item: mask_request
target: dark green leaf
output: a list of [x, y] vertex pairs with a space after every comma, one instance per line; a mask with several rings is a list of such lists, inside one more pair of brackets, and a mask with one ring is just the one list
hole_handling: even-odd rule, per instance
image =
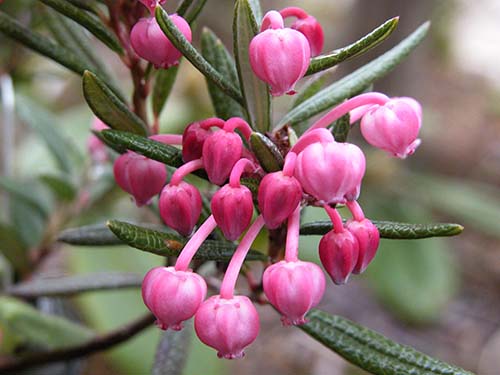
[[34, 32], [24, 26], [4, 13], [0, 11], [0, 31], [16, 41], [37, 52], [53, 60], [72, 71], [78, 74], [82, 75], [84, 71], [91, 68], [84, 63], [78, 56], [68, 49], [58, 45], [42, 35]]
[[116, 36], [105, 26], [101, 22], [97, 17], [84, 11], [64, 0], [40, 0], [40, 1], [83, 26], [90, 32], [115, 52], [122, 54], [123, 50]]
[[187, 22], [191, 25], [194, 23], [200, 14], [205, 5], [207, 1], [208, 0], [198, 0], [195, 6], [190, 9], [186, 14], [185, 18]]
[[64, 201], [70, 201], [74, 199], [76, 195], [76, 188], [69, 181], [68, 176], [64, 177], [52, 175], [43, 175], [39, 178], [45, 185], [49, 187], [57, 198]]
[[179, 5], [175, 13], [177, 13], [179, 16], [184, 17], [184, 16], [194, 0], [183, 0]]
[[103, 81], [93, 73], [89, 71], [85, 71], [83, 75], [83, 90], [84, 96], [89, 106], [96, 116], [113, 129], [122, 130], [141, 135], [147, 135], [147, 127], [141, 119], [126, 106], [125, 102], [121, 101]]
[[118, 272], [107, 272], [105, 273], [96, 273], [81, 275], [52, 278], [42, 278], [21, 283], [9, 287], [5, 292], [10, 295], [21, 298], [35, 298], [43, 296], [69, 296], [83, 292], [109, 290], [136, 287], [140, 287], [142, 283], [143, 275], [134, 273]]
[[362, 91], [369, 85], [389, 72], [401, 62], [412, 50], [418, 46], [428, 32], [431, 23], [427, 22], [422, 25], [414, 32], [396, 46], [381, 56], [362, 67], [345, 77], [322, 90], [289, 112], [279, 123], [277, 127], [283, 126], [286, 124], [295, 124], [308, 119], [317, 114], [341, 102], [345, 99]]
[[397, 26], [399, 21], [399, 17], [395, 17], [390, 19], [359, 40], [345, 47], [335, 50], [327, 55], [323, 55], [312, 58], [306, 75], [315, 73], [332, 67], [340, 63], [365, 53], [369, 50], [375, 47], [387, 38], [394, 31]]
[[[158, 231], [115, 220], [110, 220], [107, 224], [111, 231], [124, 242], [130, 246], [144, 251], [163, 256], [177, 256], [182, 249], [186, 241], [183, 237], [175, 234]], [[212, 240], [205, 240], [193, 259], [204, 260], [229, 261], [237, 247], [233, 243]], [[254, 250], [250, 250], [245, 260], [265, 260], [268, 258], [263, 254]]]
[[83, 246], [101, 246], [120, 245], [124, 243], [119, 239], [110, 231], [108, 227], [102, 224], [95, 225], [91, 225], [75, 228], [66, 229], [59, 234], [57, 238], [58, 241], [74, 245]]
[[216, 85], [225, 93], [240, 103], [243, 103], [243, 99], [239, 90], [235, 88], [231, 82], [226, 81], [222, 75], [211, 65], [206, 61], [203, 57], [184, 36], [170, 19], [165, 10], [159, 6], [157, 6], [155, 14], [159, 26], [172, 43], [183, 55], [187, 59], [192, 63], [194, 67], [200, 71], [206, 78], [211, 80]]
[[177, 332], [170, 330], [166, 331], [162, 336], [157, 348], [152, 373], [154, 375], [169, 375], [182, 374], [189, 352], [190, 341], [192, 333], [191, 325], [189, 324], [181, 330], [183, 331]]
[[399, 344], [383, 336], [378, 333], [339, 316], [333, 316], [314, 308], [307, 316], [309, 323], [298, 327], [348, 361], [373, 374], [378, 375], [472, 375], [472, 373], [433, 358], [407, 346]]
[[[373, 222], [377, 227], [380, 233], [381, 238], [394, 239], [419, 239], [433, 237], [454, 236], [459, 234], [463, 231], [463, 227], [459, 224], [445, 223], [420, 224], [406, 223], [402, 223], [387, 221], [378, 221], [374, 220]], [[308, 223], [301, 226], [300, 233], [304, 235], [323, 235], [332, 229], [332, 225], [330, 221], [315, 221], [317, 222]]]
[[0, 251], [15, 269], [23, 273], [29, 271], [30, 267], [30, 262], [29, 262], [27, 249], [22, 240], [18, 235], [15, 229], [11, 226], [6, 224], [0, 223]]
[[266, 172], [274, 172], [278, 171], [282, 169], [284, 163], [284, 159], [276, 145], [268, 138], [264, 135], [260, 133], [252, 132], [250, 139], [250, 146], [252, 151], [257, 158], [260, 164]]
[[183, 164], [182, 159], [181, 151], [174, 147], [130, 133], [114, 130], [105, 130], [100, 133], [107, 141], [118, 146], [125, 148], [143, 155], [151, 159], [159, 161], [163, 163], [177, 168]]
[[[37, 246], [42, 239], [45, 230], [47, 218], [47, 214], [41, 211], [20, 197], [11, 195], [9, 203], [10, 222], [15, 229], [25, 246], [29, 248]], [[33, 189], [32, 185], [28, 185], [30, 186], [34, 196], [38, 197], [37, 192], [38, 189]]]
[[346, 142], [347, 138], [349, 132], [351, 127], [350, 122], [350, 114], [348, 113], [336, 121], [333, 127], [332, 134], [333, 132], [334, 137], [337, 142]]
[[[224, 78], [231, 82], [238, 82], [238, 78], [234, 62], [231, 56], [219, 38], [208, 28], [204, 28], [202, 33], [201, 46], [201, 50], [204, 57], [212, 66], [217, 66], [219, 71]], [[227, 120], [232, 117], [237, 117], [244, 118], [245, 116], [241, 107], [235, 100], [228, 96], [223, 92], [214, 84], [210, 80], [206, 79], [210, 95], [217, 117]]]
[[240, 85], [243, 92], [245, 106], [250, 118], [251, 126], [262, 133], [264, 133], [270, 129], [270, 121], [271, 102], [268, 86], [254, 74], [250, 65], [249, 54], [249, 45], [252, 39], [258, 33], [258, 27], [250, 3], [246, 0], [237, 0], [235, 3], [233, 25], [233, 47]]
[[93, 13], [97, 13], [94, 4], [91, 4], [91, 1], [87, 0], [66, 0], [75, 6], [82, 9]]
[[153, 114], [158, 118], [165, 105], [170, 94], [176, 79], [178, 70], [178, 66], [175, 66], [168, 69], [160, 69], [156, 74], [152, 98]]

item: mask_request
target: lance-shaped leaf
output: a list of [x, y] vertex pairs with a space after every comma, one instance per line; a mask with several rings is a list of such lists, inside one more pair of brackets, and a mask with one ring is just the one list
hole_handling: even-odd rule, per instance
[[264, 135], [260, 133], [252, 132], [250, 139], [250, 146], [252, 151], [257, 158], [260, 164], [266, 172], [273, 172], [281, 170], [284, 164], [284, 159], [276, 145], [268, 138]]
[[89, 71], [85, 71], [83, 75], [83, 91], [85, 99], [95, 115], [112, 128], [142, 135], [147, 135], [147, 127], [141, 119], [127, 107], [127, 106], [108, 86], [108, 85], [93, 73]]
[[[387, 221], [378, 221], [374, 220], [373, 222], [379, 231], [381, 238], [394, 239], [419, 239], [433, 237], [455, 236], [461, 233], [464, 229], [462, 225], [451, 223], [439, 223], [423, 224], [403, 223]], [[310, 223], [304, 224], [301, 226], [300, 233], [304, 235], [324, 235], [332, 229], [332, 225], [331, 221], [317, 221]]]
[[31, 269], [27, 248], [17, 233], [14, 227], [0, 222], [0, 256], [2, 253], [5, 257], [15, 269], [23, 273], [27, 272]]
[[85, 0], [66, 0], [75, 6], [81, 9], [97, 14], [97, 11], [94, 4], [91, 3], [91, 1]]
[[255, 19], [258, 27], [259, 27], [263, 16], [261, 7], [260, 0], [248, 0], [248, 2], [251, 8]]
[[157, 5], [155, 13], [158, 24], [162, 30], [172, 43], [183, 55], [187, 59], [191, 62], [193, 66], [201, 72], [206, 78], [211, 80], [216, 85], [225, 93], [240, 103], [243, 103], [243, 99], [239, 90], [235, 88], [233, 84], [225, 79], [192, 45], [177, 28], [164, 9]]
[[192, 333], [191, 325], [189, 324], [184, 327], [183, 331], [177, 332], [170, 330], [164, 332], [161, 338], [156, 350], [152, 374], [155, 375], [161, 375], [182, 374], [189, 352], [190, 341]]
[[184, 16], [194, 1], [195, 0], [183, 0], [179, 5], [175, 12], [176, 13], [180, 16], [183, 17], [185, 17]]
[[0, 176], [0, 190], [3, 190], [9, 193], [11, 197], [20, 201], [27, 205], [30, 209], [39, 212], [43, 217], [47, 217], [50, 214], [52, 206], [50, 201], [47, 196], [47, 192], [41, 189], [44, 187], [39, 184], [27, 183], [24, 181], [18, 181], [4, 176]]
[[333, 127], [332, 132], [336, 141], [339, 142], [346, 142], [347, 138], [348, 135], [351, 128], [350, 121], [350, 115], [348, 112], [347, 114], [343, 116], [335, 122], [334, 126]]
[[410, 35], [396, 46], [381, 56], [362, 67], [345, 77], [322, 90], [292, 110], [281, 120], [277, 126], [279, 128], [286, 124], [295, 124], [308, 119], [317, 114], [341, 102], [345, 99], [362, 91], [369, 85], [389, 72], [399, 64], [412, 50], [418, 46], [428, 32], [430, 23], [426, 22]]
[[[223, 75], [225, 79], [231, 82], [238, 82], [238, 78], [235, 64], [230, 54], [219, 38], [208, 28], [204, 28], [202, 33], [201, 44], [201, 51], [206, 60], [214, 66], [218, 67], [219, 72]], [[207, 83], [210, 95], [217, 117], [227, 120], [232, 117], [245, 117], [242, 107], [233, 99], [220, 90], [217, 86], [207, 79]]]
[[185, 18], [187, 22], [191, 25], [192, 25], [201, 13], [207, 1], [208, 0], [198, 0], [196, 4], [186, 13]]
[[258, 33], [258, 26], [252, 8], [247, 0], [237, 0], [235, 3], [233, 23], [233, 47], [240, 85], [242, 89], [244, 98], [245, 106], [250, 118], [250, 122], [253, 128], [263, 133], [270, 129], [270, 123], [271, 101], [268, 86], [253, 73], [250, 63], [249, 54], [249, 45], [252, 39]]
[[171, 92], [176, 79], [178, 70], [178, 66], [175, 66], [168, 69], [161, 69], [156, 73], [153, 92], [152, 97], [152, 104], [153, 112], [156, 117], [159, 117], [166, 103]]
[[1, 32], [25, 46], [53, 60], [72, 71], [78, 74], [82, 75], [84, 71], [91, 68], [82, 61], [78, 56], [68, 49], [58, 45], [46, 37], [25, 27], [17, 21], [13, 19], [3, 12], [0, 11], [0, 32]]
[[378, 333], [339, 316], [333, 316], [314, 308], [307, 316], [310, 322], [298, 327], [348, 361], [372, 374], [379, 375], [473, 375], [472, 373], [429, 356], [408, 346], [399, 344]]
[[163, 163], [177, 168], [183, 164], [182, 159], [181, 151], [173, 146], [168, 145], [133, 134], [126, 132], [114, 130], [105, 130], [100, 133], [102, 137], [109, 142], [118, 146], [141, 154], [151, 159], [159, 161]]
[[74, 185], [69, 181], [69, 176], [59, 176], [46, 174], [39, 177], [40, 181], [46, 185], [52, 192], [57, 198], [63, 201], [70, 201], [74, 199], [76, 195], [76, 189]]
[[121, 245], [124, 243], [112, 233], [107, 226], [103, 224], [97, 224], [95, 225], [90, 225], [77, 228], [72, 228], [64, 230], [58, 235], [57, 240], [58, 241], [73, 245], [82, 246], [100, 246]]
[[12, 296], [23, 298], [35, 298], [43, 296], [69, 296], [84, 292], [118, 289], [136, 287], [140, 287], [143, 279], [143, 275], [133, 273], [119, 272], [107, 272], [105, 273], [98, 273], [72, 276], [40, 279], [33, 280], [14, 285], [7, 289], [6, 293]]
[[77, 345], [86, 341], [93, 337], [93, 332], [87, 328], [59, 317], [43, 314], [29, 305], [16, 299], [10, 297], [2, 296], [0, 299], [0, 326], [10, 335], [16, 337], [19, 344], [31, 345], [49, 349], [61, 348], [66, 346]]
[[[110, 220], [107, 224], [111, 231], [126, 244], [137, 249], [163, 256], [177, 256], [184, 246], [186, 239], [178, 235], [154, 230], [115, 220]], [[201, 246], [193, 259], [203, 260], [229, 261], [234, 253], [236, 246], [229, 242], [210, 240], [206, 240]], [[266, 255], [254, 250], [250, 250], [245, 260], [267, 260]]]
[[115, 52], [122, 54], [123, 50], [116, 36], [105, 26], [101, 22], [97, 17], [75, 6], [69, 2], [64, 0], [40, 0], [40, 1], [83, 26], [85, 28]]
[[306, 75], [313, 74], [323, 70], [328, 69], [340, 63], [365, 53], [378, 45], [388, 37], [394, 31], [397, 26], [399, 21], [399, 17], [395, 17], [390, 19], [359, 40], [345, 47], [335, 50], [328, 54], [315, 57], [311, 59]]

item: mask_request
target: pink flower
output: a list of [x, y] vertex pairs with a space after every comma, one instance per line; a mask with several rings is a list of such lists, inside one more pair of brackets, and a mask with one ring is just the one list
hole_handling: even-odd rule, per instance
[[138, 0], [149, 9], [152, 15], [154, 13], [154, 9], [160, 4], [163, 4], [167, 1], [165, 0]]
[[195, 122], [188, 125], [185, 129], [183, 134], [182, 151], [183, 162], [189, 162], [189, 161], [201, 158], [203, 146], [205, 141], [213, 132], [212, 130], [203, 128], [200, 122]]
[[142, 296], [145, 304], [152, 313], [156, 316], [158, 325], [161, 329], [165, 330], [169, 328], [176, 330], [182, 329], [182, 322], [193, 317], [205, 298], [207, 289], [206, 283], [202, 277], [190, 271], [179, 271], [172, 267], [157, 267], [150, 270], [146, 275], [143, 281], [142, 288]]
[[[109, 160], [109, 158], [106, 145], [95, 135], [91, 134], [87, 140], [87, 149], [92, 161], [98, 164], [103, 163]], [[110, 128], [103, 122], [99, 118], [95, 117], [92, 125], [91, 130], [98, 132]]]
[[336, 230], [332, 230], [321, 238], [319, 246], [319, 255], [323, 265], [335, 284], [345, 284], [356, 265], [358, 260], [359, 248], [357, 240], [351, 232], [344, 230], [337, 232]]
[[270, 85], [271, 95], [276, 96], [280, 96], [286, 93], [291, 95], [295, 93], [294, 86], [305, 74], [309, 65], [310, 57], [310, 49], [308, 40], [303, 34], [290, 28], [285, 28], [283, 24], [283, 19], [279, 13], [275, 11], [269, 11], [262, 20], [261, 32], [252, 39], [249, 47], [250, 63], [253, 71], [259, 78]]
[[388, 152], [392, 155], [403, 159], [414, 153], [416, 148], [420, 145], [421, 140], [417, 138], [421, 126], [422, 112], [420, 104], [415, 100], [411, 98], [392, 98], [384, 105], [375, 105], [364, 115], [361, 121], [361, 131], [363, 136], [367, 142], [376, 147]]
[[313, 263], [300, 261], [286, 262], [288, 261], [281, 261], [268, 267], [263, 274], [263, 281], [264, 293], [275, 308], [280, 311], [283, 316], [281, 319], [284, 325], [296, 325], [306, 323], [305, 314], [313, 307], [319, 303], [324, 293], [325, 287], [325, 280], [322, 269]]
[[115, 160], [114, 167], [114, 175], [116, 183], [125, 191], [133, 196], [137, 206], [148, 205], [154, 195], [159, 194], [165, 184], [167, 176], [166, 166], [159, 162], [138, 154], [131, 151], [128, 151]]
[[309, 43], [312, 57], [319, 55], [323, 49], [324, 39], [324, 33], [321, 24], [312, 16], [306, 13], [303, 9], [296, 7], [287, 7], [280, 11], [283, 18], [296, 17], [297, 19], [291, 26], [291, 28], [301, 32], [307, 39]]
[[352, 272], [356, 274], [362, 273], [375, 256], [380, 242], [380, 236], [377, 228], [369, 219], [364, 219], [361, 221], [351, 220], [346, 223], [346, 229], [357, 239], [359, 247], [359, 254], [357, 262]]
[[234, 296], [228, 300], [217, 295], [211, 297], [202, 304], [195, 315], [195, 330], [199, 338], [202, 342], [218, 351], [217, 355], [221, 358], [231, 359], [242, 358], [244, 355], [244, 349], [254, 341], [258, 335], [260, 327], [258, 313], [249, 298], [245, 296]]
[[[170, 41], [164, 34], [154, 17], [149, 18], [143, 18], [138, 21], [131, 30], [130, 41], [133, 48], [137, 55], [150, 62], [157, 68], [162, 68], [166, 69], [172, 66], [177, 65], [182, 55], [173, 45]], [[173, 22], [179, 29], [190, 43], [192, 38], [190, 26], [183, 18], [175, 14], [169, 16]]]

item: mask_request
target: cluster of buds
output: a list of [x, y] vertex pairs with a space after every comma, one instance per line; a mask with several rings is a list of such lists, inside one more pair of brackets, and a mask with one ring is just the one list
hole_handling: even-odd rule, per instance
[[[364, 153], [354, 144], [336, 141], [327, 127], [341, 117], [349, 113], [352, 123], [361, 120], [361, 132], [368, 143], [402, 159], [412, 154], [421, 141], [417, 138], [421, 123], [422, 112], [418, 102], [410, 98], [391, 98], [373, 91], [351, 98], [331, 110], [314, 124], [292, 145], [280, 148], [284, 158], [283, 169], [268, 174], [247, 146], [253, 131], [244, 119], [236, 117], [226, 120], [211, 118], [189, 124], [181, 136], [162, 134], [150, 137], [155, 141], [182, 146], [183, 165], [176, 170], [166, 186], [167, 174], [164, 165], [130, 151], [117, 158], [114, 165], [115, 178], [119, 186], [133, 196], [137, 205], [147, 204], [158, 193], [160, 215], [166, 225], [189, 239], [180, 253], [174, 266], [153, 268], [143, 280], [142, 293], [145, 305], [156, 315], [159, 328], [180, 330], [184, 321], [194, 317], [195, 330], [201, 341], [217, 350], [219, 358], [242, 358], [244, 349], [257, 338], [260, 323], [257, 311], [249, 297], [234, 294], [235, 284], [249, 249], [263, 227], [270, 231], [286, 229], [285, 249], [274, 264], [268, 264], [262, 276], [262, 288], [267, 300], [281, 313], [283, 325], [297, 325], [306, 323], [306, 313], [321, 301], [326, 285], [324, 273], [318, 265], [299, 259], [299, 240], [300, 212], [307, 205], [323, 207], [331, 218], [333, 229], [322, 238], [319, 247], [319, 255], [324, 268], [336, 284], [346, 283], [351, 273], [362, 273], [375, 256], [379, 243], [379, 233], [375, 225], [365, 217], [358, 201], [366, 165]], [[270, 86], [271, 95], [293, 94], [295, 84], [306, 74], [311, 56], [321, 53], [323, 45], [323, 30], [315, 19], [299, 8], [286, 8], [281, 11], [269, 11], [262, 20], [261, 32], [251, 41], [249, 48], [250, 63], [256, 75]], [[227, 241], [240, 241], [224, 275], [219, 294], [206, 299], [207, 285], [204, 279], [189, 268], [191, 261], [202, 244], [218, 226]], [[160, 58], [162, 33], [153, 19], [139, 21], [132, 43], [138, 54], [159, 67], [168, 67], [175, 63], [170, 50]], [[220, 187], [211, 200], [211, 215], [195, 230], [201, 216], [202, 196], [197, 187], [184, 181], [186, 175], [202, 169], [211, 183]], [[243, 174], [260, 182], [255, 196], [241, 181]], [[346, 205], [353, 217], [345, 223], [336, 209], [337, 205]], [[284, 26], [284, 18], [297, 18], [290, 28]], [[141, 1], [152, 8], [159, 1]], [[255, 208], [258, 213], [252, 223]], [[177, 26], [184, 32], [182, 22]]]

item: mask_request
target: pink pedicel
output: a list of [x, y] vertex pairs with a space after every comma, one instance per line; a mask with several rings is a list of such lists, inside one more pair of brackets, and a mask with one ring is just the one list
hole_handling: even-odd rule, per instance
[[166, 0], [139, 0], [143, 5], [147, 7], [152, 15], [154, 14], [155, 7], [166, 2]]
[[115, 160], [113, 171], [116, 183], [125, 191], [132, 195], [138, 207], [148, 204], [154, 196], [160, 193], [167, 179], [167, 172], [164, 164], [141, 155], [131, 151], [128, 151]]
[[210, 118], [205, 120], [191, 123], [185, 129], [183, 133], [182, 148], [182, 156], [185, 163], [202, 157], [203, 146], [205, 141], [213, 132], [210, 128], [213, 127], [223, 128], [225, 121], [217, 118]]
[[173, 267], [157, 267], [150, 270], [146, 275], [142, 284], [142, 297], [146, 306], [154, 314], [157, 319], [157, 325], [163, 330], [169, 329], [178, 330], [182, 329], [182, 322], [193, 317], [205, 298], [207, 290], [207, 286], [203, 278], [197, 274], [190, 271], [181, 271], [177, 270]]
[[301, 261], [288, 262], [286, 261], [281, 261], [268, 267], [263, 274], [263, 283], [264, 293], [271, 303], [282, 315], [281, 320], [284, 326], [293, 325], [297, 325], [306, 323], [305, 315], [310, 309], [318, 304], [322, 298], [325, 288], [325, 278], [320, 267], [313, 263]]
[[308, 68], [311, 54], [308, 39], [300, 32], [293, 29], [284, 27], [282, 15], [275, 11], [270, 11], [264, 17], [262, 21], [261, 32], [254, 37], [251, 42], [249, 47], [250, 63], [253, 71], [259, 78], [270, 86], [271, 95], [276, 96], [287, 94], [291, 95], [295, 93], [294, 88], [295, 84], [304, 76]]
[[230, 298], [224, 298], [219, 295], [216, 295], [203, 302], [196, 313], [194, 323], [196, 333], [200, 340], [207, 345], [215, 349], [219, 358], [234, 359], [242, 358], [244, 355], [244, 349], [252, 343], [257, 338], [260, 328], [260, 324], [258, 314], [253, 304], [249, 298], [245, 296], [234, 296]]
[[301, 32], [307, 39], [309, 43], [311, 51], [311, 57], [314, 57], [320, 54], [323, 48], [324, 42], [324, 33], [321, 24], [312, 16], [306, 13], [303, 9], [296, 7], [287, 7], [279, 12], [284, 19], [290, 17], [297, 17], [296, 21], [291, 26], [291, 28]]
[[[317, 129], [304, 136], [295, 146], [305, 146], [298, 154], [295, 170], [295, 176], [302, 186], [303, 190], [323, 203], [344, 203], [350, 200], [355, 200], [359, 196], [361, 183], [365, 170], [365, 157], [360, 148], [353, 144], [336, 142], [330, 132], [325, 129]], [[300, 143], [309, 140], [314, 141], [308, 145]], [[320, 138], [315, 136], [321, 134]], [[317, 137], [319, 141], [315, 142]]]
[[[101, 164], [107, 162], [109, 159], [108, 150], [106, 146], [95, 134], [91, 134], [87, 140], [87, 150], [93, 162], [97, 164]], [[95, 117], [92, 124], [91, 129], [93, 131], [99, 132], [106, 129], [109, 129], [109, 127], [97, 117]]]
[[259, 186], [258, 195], [258, 207], [265, 221], [266, 225], [269, 229], [276, 229], [290, 216], [302, 199], [302, 188], [297, 179], [293, 176], [295, 165], [296, 154], [290, 152], [285, 159], [285, 165], [283, 171], [276, 172], [267, 174], [262, 180]]
[[370, 108], [361, 120], [361, 131], [363, 136], [368, 143], [387, 152], [393, 156], [404, 159], [409, 155], [412, 155], [420, 144], [421, 140], [417, 138], [421, 126], [422, 112], [420, 104], [415, 100], [411, 98], [392, 98], [384, 105], [376, 105]]
[[[161, 68], [165, 69], [178, 64], [182, 54], [178, 51], [164, 34], [154, 17], [149, 18], [142, 18], [133, 27], [130, 34], [130, 42], [135, 52], [142, 58], [152, 63], [157, 69]], [[183, 18], [175, 14], [169, 16], [173, 22], [190, 43], [192, 38], [190, 26]]]

